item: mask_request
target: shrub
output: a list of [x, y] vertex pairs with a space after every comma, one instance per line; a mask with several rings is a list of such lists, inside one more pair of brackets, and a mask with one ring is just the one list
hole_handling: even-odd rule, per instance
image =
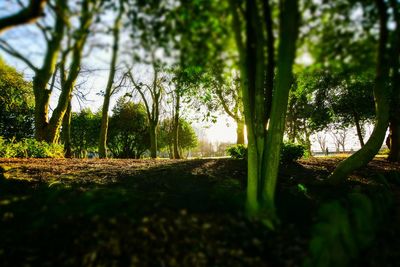
[[0, 137], [0, 157], [11, 158], [15, 157], [22, 158], [59, 158], [63, 157], [63, 146], [58, 144], [49, 144], [43, 141], [38, 141], [34, 139], [23, 139], [17, 143], [14, 139], [7, 141]]
[[292, 143], [283, 143], [281, 149], [281, 162], [286, 163], [291, 163], [303, 157], [305, 153], [305, 148], [304, 146]]
[[[282, 145], [281, 150], [281, 163], [291, 163], [303, 157], [305, 153], [305, 148], [304, 146], [291, 143], [287, 143], [285, 141]], [[233, 145], [231, 146], [226, 150], [229, 156], [236, 159], [246, 159], [247, 157], [247, 147], [244, 145], [239, 144], [241, 145]]]
[[230, 157], [234, 158], [235, 159], [246, 159], [247, 157], [247, 148], [245, 145], [241, 144], [236, 144], [238, 145], [233, 145], [228, 147], [226, 151]]

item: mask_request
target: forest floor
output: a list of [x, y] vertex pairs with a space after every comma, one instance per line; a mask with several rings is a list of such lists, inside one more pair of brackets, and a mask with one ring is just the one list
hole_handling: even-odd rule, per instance
[[[244, 200], [246, 183], [246, 163], [240, 160], [226, 159], [166, 160], [30, 159], [0, 159], [0, 266], [230, 266], [302, 266], [304, 259], [309, 256], [309, 245], [319, 205], [326, 201], [339, 198], [352, 190], [379, 185], [378, 174], [400, 173], [400, 164], [389, 164], [384, 158], [377, 158], [365, 168], [352, 175], [345, 186], [337, 188], [322, 186], [315, 182], [326, 177], [343, 158], [328, 157], [307, 159], [281, 168], [277, 193], [277, 206], [281, 222], [275, 232], [270, 231], [257, 220], [248, 219], [244, 214]], [[400, 260], [400, 186], [398, 181], [390, 181], [389, 186], [394, 196], [394, 205], [377, 234], [374, 242], [361, 252], [362, 257], [352, 261], [352, 266], [396, 266]]]

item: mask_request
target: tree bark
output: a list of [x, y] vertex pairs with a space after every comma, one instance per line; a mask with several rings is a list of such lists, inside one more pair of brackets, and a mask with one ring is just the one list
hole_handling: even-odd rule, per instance
[[181, 159], [181, 156], [179, 152], [179, 126], [180, 106], [180, 94], [177, 88], [176, 91], [176, 96], [175, 111], [174, 115], [173, 132], [173, 158], [176, 159]]
[[237, 121], [237, 132], [236, 130], [237, 135], [237, 139], [236, 144], [244, 144], [245, 142], [245, 125], [243, 121]]
[[154, 125], [154, 123], [150, 123], [149, 129], [150, 131], [150, 155], [153, 159], [157, 158], [157, 125]]
[[266, 151], [264, 159], [265, 164], [262, 199], [266, 206], [266, 210], [271, 214], [272, 219], [276, 218], [275, 207], [275, 192], [278, 172], [280, 159], [280, 151], [284, 132], [285, 122], [287, 111], [289, 93], [293, 78], [292, 69], [295, 57], [296, 48], [296, 44], [299, 28], [299, 14], [297, 1], [291, 1], [285, 0], [280, 2], [280, 19], [279, 40], [276, 85], [272, 101], [271, 114], [269, 120], [267, 139], [264, 150]]
[[108, 121], [109, 123], [108, 116], [108, 112], [110, 103], [110, 99], [112, 94], [112, 87], [113, 87], [116, 70], [116, 66], [119, 48], [120, 31], [121, 23], [123, 12], [123, 1], [120, 1], [119, 6], [119, 11], [117, 16], [114, 22], [113, 31], [113, 37], [112, 56], [110, 64], [110, 70], [105, 92], [102, 110], [102, 116], [100, 132], [99, 143], [99, 158], [107, 158], [107, 143]]
[[374, 89], [374, 93], [376, 110], [376, 121], [374, 129], [367, 143], [361, 149], [345, 160], [341, 162], [327, 179], [327, 184], [337, 185], [343, 183], [351, 172], [364, 166], [370, 162], [378, 152], [384, 140], [389, 121], [389, 89], [387, 83], [389, 73], [388, 50], [387, 52], [388, 32], [387, 26], [388, 16], [386, 3], [382, 0], [376, 0], [379, 15], [380, 33], [378, 48], [378, 56]]
[[72, 115], [71, 108], [71, 101], [70, 99], [67, 110], [63, 119], [62, 129], [64, 144], [64, 153], [66, 158], [72, 158], [71, 138], [71, 113]]

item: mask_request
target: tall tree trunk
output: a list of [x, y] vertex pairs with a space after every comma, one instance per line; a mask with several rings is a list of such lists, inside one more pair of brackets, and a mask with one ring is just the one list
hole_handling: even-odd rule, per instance
[[157, 158], [157, 125], [156, 125], [152, 122], [151, 122], [149, 127], [150, 133], [150, 155], [153, 159]]
[[359, 117], [357, 113], [354, 113], [354, 120], [356, 128], [357, 135], [360, 143], [360, 145], [362, 148], [365, 144], [363, 139], [362, 130], [360, 123], [360, 121]]
[[107, 143], [108, 121], [109, 123], [108, 117], [108, 113], [112, 91], [112, 87], [113, 87], [116, 70], [116, 66], [119, 48], [120, 31], [121, 23], [123, 12], [123, 1], [120, 1], [119, 5], [119, 11], [117, 16], [114, 22], [113, 31], [113, 39], [112, 56], [110, 64], [110, 70], [105, 92], [102, 110], [102, 116], [100, 132], [99, 143], [99, 158], [107, 158]]
[[275, 207], [275, 192], [277, 180], [280, 158], [280, 151], [284, 132], [285, 122], [287, 111], [289, 93], [293, 78], [292, 68], [294, 63], [299, 26], [300, 21], [297, 1], [291, 1], [285, 0], [280, 2], [280, 20], [279, 39], [276, 86], [273, 95], [270, 119], [269, 119], [267, 140], [264, 149], [266, 152], [264, 158], [265, 166], [263, 167], [264, 177], [264, 182], [262, 186], [262, 197], [266, 209], [272, 219], [276, 218]]
[[63, 137], [64, 143], [64, 153], [66, 158], [72, 158], [71, 138], [71, 116], [72, 112], [71, 111], [71, 101], [70, 99], [66, 113], [63, 119], [62, 130]]
[[177, 88], [176, 90], [176, 97], [175, 110], [173, 128], [173, 158], [176, 159], [180, 159], [181, 157], [179, 151], [179, 126], [180, 106], [180, 94]]
[[243, 121], [237, 121], [237, 132], [236, 130], [237, 135], [237, 139], [236, 144], [244, 144], [245, 142], [245, 125]]
[[378, 56], [374, 89], [374, 93], [376, 110], [375, 126], [370, 138], [365, 145], [361, 149], [345, 160], [341, 162], [327, 179], [327, 183], [335, 185], [339, 184], [345, 181], [348, 175], [355, 170], [364, 166], [373, 159], [381, 147], [385, 137], [389, 121], [389, 90], [387, 82], [389, 74], [389, 67], [387, 46], [388, 38], [388, 31], [387, 26], [388, 16], [386, 3], [382, 0], [376, 0], [379, 15], [380, 25], [380, 34], [378, 48]]

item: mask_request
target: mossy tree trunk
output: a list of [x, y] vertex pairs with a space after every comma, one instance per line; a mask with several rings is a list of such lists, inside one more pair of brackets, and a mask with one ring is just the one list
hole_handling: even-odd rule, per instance
[[[245, 121], [247, 130], [248, 148], [248, 178], [246, 206], [249, 214], [262, 217], [267, 225], [273, 228], [277, 220], [274, 201], [280, 155], [280, 148], [282, 143], [289, 91], [292, 81], [292, 67], [295, 55], [299, 24], [298, 1], [281, 0], [279, 6], [279, 36], [278, 55], [276, 61], [274, 48], [275, 40], [273, 33], [272, 12], [269, 1], [260, 2], [253, 0], [246, 0], [244, 21], [240, 21], [240, 10], [244, 7], [239, 7], [237, 1], [231, 0], [230, 4], [233, 17], [232, 22], [239, 54], [241, 82]], [[242, 28], [246, 29], [246, 40], [243, 41]], [[258, 9], [263, 4], [263, 13]], [[275, 77], [275, 67], [277, 76]]]
[[245, 142], [245, 123], [242, 121], [237, 121], [237, 128], [236, 132], [237, 136], [236, 144], [244, 144]]

